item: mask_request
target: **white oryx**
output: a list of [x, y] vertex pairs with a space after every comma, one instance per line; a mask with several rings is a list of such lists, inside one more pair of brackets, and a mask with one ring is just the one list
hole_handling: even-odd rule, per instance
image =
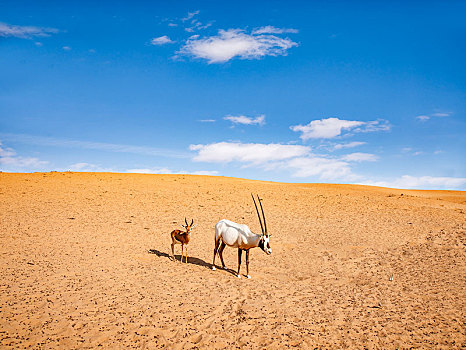
[[264, 228], [263, 226], [257, 205], [252, 194], [251, 193], [257, 213], [263, 234], [256, 234], [252, 232], [248, 226], [244, 224], [240, 224], [224, 219], [218, 222], [215, 226], [215, 244], [213, 261], [212, 266], [212, 270], [216, 270], [215, 265], [215, 259], [218, 251], [222, 264], [222, 268], [226, 269], [223, 259], [223, 251], [226, 245], [234, 248], [238, 248], [238, 268], [237, 277], [241, 279], [240, 271], [242, 251], [246, 251], [246, 258], [247, 278], [250, 278], [249, 271], [249, 251], [251, 248], [260, 247], [269, 256], [272, 252], [269, 243], [269, 237], [272, 236], [268, 234], [267, 229], [264, 212], [261, 203], [262, 199], [257, 196], [261, 209], [264, 222]]

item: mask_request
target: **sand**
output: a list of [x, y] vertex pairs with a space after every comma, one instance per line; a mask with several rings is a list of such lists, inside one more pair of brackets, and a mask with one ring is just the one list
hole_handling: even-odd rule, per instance
[[[86, 348], [168, 348], [172, 349], [251, 348], [283, 349], [292, 347], [332, 349], [347, 348], [369, 349], [414, 348], [457, 349], [466, 347], [465, 324], [465, 228], [466, 192], [401, 190], [351, 185], [287, 184], [205, 176], [51, 172], [28, 174], [0, 173], [0, 347], [57, 349]], [[249, 225], [254, 232], [260, 232], [260, 228], [250, 195], [251, 191], [262, 196], [271, 239], [272, 255], [268, 256], [258, 248], [251, 250], [250, 279], [235, 277], [233, 273], [237, 266], [237, 250], [226, 247], [224, 254], [228, 270], [211, 271], [215, 223], [224, 218]], [[170, 232], [179, 227], [186, 217], [196, 223], [189, 246], [189, 262], [179, 263], [180, 245], [175, 250], [176, 261], [170, 260]]]

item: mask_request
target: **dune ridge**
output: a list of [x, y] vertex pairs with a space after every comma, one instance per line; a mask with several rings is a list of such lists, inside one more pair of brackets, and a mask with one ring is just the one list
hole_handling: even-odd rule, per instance
[[[0, 173], [0, 348], [74, 348], [119, 347], [188, 349], [233, 348], [411, 348], [457, 349], [466, 347], [465, 326], [465, 225], [466, 193], [462, 191], [415, 191], [352, 185], [289, 184], [208, 176], [54, 172], [26, 174]], [[261, 194], [271, 238], [272, 256], [267, 256], [259, 249], [251, 250], [250, 280], [234, 278], [232, 271], [211, 271], [215, 223], [224, 218], [249, 225], [254, 232], [261, 232], [251, 197], [250, 192]], [[189, 247], [189, 262], [185, 264], [170, 260], [170, 232], [184, 222], [184, 217], [197, 223]], [[227, 267], [237, 269], [236, 250], [226, 248], [224, 254]], [[179, 260], [180, 246], [176, 246], [175, 255]]]

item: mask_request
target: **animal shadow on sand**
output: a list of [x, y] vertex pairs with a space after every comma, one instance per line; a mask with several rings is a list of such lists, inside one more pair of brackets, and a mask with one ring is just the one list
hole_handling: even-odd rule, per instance
[[[210, 268], [211, 264], [207, 263], [203, 260], [195, 257], [188, 257], [188, 263]], [[160, 257], [164, 257], [172, 260], [172, 256], [167, 253], [159, 251], [160, 250], [154, 249], [150, 249], [149, 248], [148, 253], [153, 254], [155, 254]], [[181, 255], [175, 255], [175, 260], [179, 260], [181, 259]], [[184, 264], [184, 259], [183, 262]]]
[[[189, 264], [193, 264], [204, 267], [211, 268], [211, 264], [204, 261], [204, 260], [194, 257], [188, 257], [188, 262]], [[150, 249], [149, 248], [148, 253], [157, 255], [159, 257], [164, 257], [170, 259], [172, 259], [171, 255], [167, 254], [169, 253], [162, 252], [156, 249]], [[233, 271], [235, 270], [228, 268], [224, 268], [226, 269], [221, 269], [231, 274], [236, 276], [236, 271]], [[180, 260], [181, 256], [182, 255], [175, 255], [175, 260]]]

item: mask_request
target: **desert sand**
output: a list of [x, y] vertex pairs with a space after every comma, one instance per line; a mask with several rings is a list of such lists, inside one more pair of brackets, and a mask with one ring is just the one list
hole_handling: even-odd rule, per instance
[[[0, 347], [57, 349], [86, 348], [168, 348], [172, 349], [251, 348], [283, 349], [293, 347], [312, 349], [366, 348], [371, 349], [420, 348], [450, 349], [466, 347], [465, 324], [465, 236], [466, 192], [401, 190], [353, 185], [287, 184], [208, 176], [52, 172], [28, 174], [0, 173]], [[237, 250], [226, 247], [224, 254], [228, 270], [211, 271], [214, 242], [214, 224], [224, 218], [247, 224], [255, 233], [261, 230], [250, 195], [251, 191], [262, 196], [273, 252], [269, 257], [258, 248], [251, 251], [250, 279], [235, 277]], [[185, 217], [197, 224], [189, 244], [189, 262], [179, 263], [180, 245], [175, 248], [175, 262], [170, 259], [170, 232], [180, 227]], [[247, 273], [243, 262], [242, 273]]]

